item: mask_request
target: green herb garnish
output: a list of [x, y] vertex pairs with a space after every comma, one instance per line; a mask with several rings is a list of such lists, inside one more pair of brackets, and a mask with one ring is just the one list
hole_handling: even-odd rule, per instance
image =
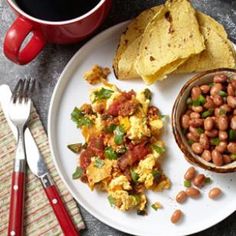
[[117, 155], [115, 151], [110, 147], [107, 147], [105, 150], [105, 157], [110, 160], [116, 160], [117, 159]]
[[161, 172], [158, 170], [153, 170], [152, 173], [153, 176], [155, 181], [158, 181], [159, 180], [161, 176]]
[[83, 148], [83, 145], [80, 143], [75, 143], [77, 144], [73, 144], [67, 145], [68, 149], [69, 149], [73, 152], [77, 154], [80, 153]]
[[193, 140], [189, 140], [187, 141], [189, 145], [191, 145], [195, 142]]
[[191, 187], [191, 181], [187, 180], [184, 180], [184, 186], [188, 188], [189, 187]]
[[112, 196], [108, 196], [108, 200], [111, 206], [113, 207], [114, 206], [116, 201], [115, 200]]
[[166, 152], [166, 148], [165, 147], [161, 147], [157, 145], [153, 144], [152, 146], [153, 150], [157, 152], [158, 154], [162, 154]]
[[210, 141], [211, 145], [215, 145], [215, 146], [219, 145], [220, 141], [220, 139], [218, 138], [212, 138]]
[[93, 125], [93, 121], [87, 117], [85, 115], [81, 110], [76, 107], [75, 107], [71, 114], [71, 119], [76, 123], [78, 128], [82, 127], [83, 126], [89, 126]]
[[229, 141], [235, 141], [236, 139], [236, 131], [232, 129], [230, 129], [229, 132]]
[[114, 140], [117, 145], [119, 145], [123, 143], [123, 138], [125, 134], [124, 128], [121, 126], [117, 126], [115, 130], [114, 129], [114, 133], [115, 137], [114, 135]]
[[130, 171], [131, 175], [131, 177], [134, 183], [135, 182], [136, 184], [137, 180], [138, 182], [139, 176], [135, 171], [131, 169]]
[[144, 90], [144, 94], [145, 98], [151, 101], [152, 97], [152, 95], [151, 91], [147, 88]]
[[220, 108], [219, 115], [222, 116], [220, 115], [225, 115], [227, 113], [226, 110], [225, 110], [222, 108]]
[[205, 133], [203, 132], [205, 131], [201, 128], [196, 128], [196, 129], [198, 133], [199, 134]]
[[118, 147], [116, 151], [118, 155], [119, 154], [124, 154], [127, 150], [128, 149], [124, 146], [122, 147]]
[[151, 205], [151, 207], [156, 211], [161, 208], [162, 208], [161, 204], [157, 202]]
[[95, 102], [110, 98], [111, 96], [114, 92], [113, 90], [105, 89], [106, 88], [102, 88], [98, 91], [95, 91], [94, 93], [95, 97], [93, 101], [94, 104]]
[[212, 87], [216, 84], [212, 82], [213, 83], [209, 83], [209, 87]]
[[236, 154], [231, 154], [230, 157], [232, 160], [236, 160]]
[[192, 105], [195, 106], [199, 106], [203, 105], [206, 101], [205, 97], [202, 95], [200, 95], [197, 99], [192, 101]]
[[212, 115], [214, 111], [214, 109], [210, 109], [208, 110], [203, 112], [201, 115], [202, 118], [206, 118]]
[[187, 105], [192, 105], [193, 101], [191, 98], [188, 98], [186, 102]]
[[104, 131], [107, 133], [113, 133], [113, 132], [116, 128], [117, 126], [114, 124], [112, 124], [104, 128]]
[[84, 172], [82, 168], [81, 167], [77, 167], [75, 171], [72, 175], [73, 180], [74, 179], [77, 179], [81, 177], [82, 176]]
[[96, 156], [94, 163], [94, 167], [101, 168], [103, 167], [105, 163], [104, 162], [103, 160], [97, 157]]
[[227, 97], [228, 96], [226, 92], [221, 90], [220, 92], [219, 90], [219, 95], [222, 97]]
[[212, 181], [210, 177], [206, 177], [208, 178], [205, 178], [205, 184], [210, 184]]

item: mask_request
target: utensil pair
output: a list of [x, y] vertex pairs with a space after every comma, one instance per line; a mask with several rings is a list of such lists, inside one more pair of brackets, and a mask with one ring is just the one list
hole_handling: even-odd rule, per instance
[[[32, 136], [27, 126], [30, 116], [31, 108], [32, 104], [31, 97], [35, 89], [35, 80], [28, 79], [26, 80], [19, 80], [13, 92], [8, 110], [10, 119], [17, 131], [17, 145], [15, 155], [14, 169], [12, 176], [11, 194], [9, 220], [8, 236], [23, 236], [23, 230], [24, 194], [25, 185], [26, 159], [30, 169], [40, 180], [50, 203], [65, 236], [72, 236], [79, 235], [66, 209], [50, 176], [48, 170]], [[30, 142], [31, 145], [27, 145], [28, 150], [25, 149], [25, 142]], [[25, 141], [25, 131], [31, 135], [27, 135]]]

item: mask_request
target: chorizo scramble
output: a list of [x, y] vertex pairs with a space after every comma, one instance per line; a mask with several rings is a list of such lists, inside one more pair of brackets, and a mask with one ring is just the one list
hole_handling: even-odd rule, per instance
[[108, 192], [108, 200], [112, 206], [124, 211], [132, 209], [136, 209], [139, 214], [146, 214], [147, 199], [145, 193], [146, 190], [159, 191], [170, 188], [170, 181], [163, 173], [160, 166], [160, 159], [165, 152], [165, 147], [164, 143], [160, 138], [163, 127], [163, 117], [157, 107], [150, 105], [152, 95], [149, 89], [138, 92], [132, 90], [127, 92], [119, 90], [115, 85], [104, 82], [103, 86], [95, 89], [91, 92], [90, 97], [91, 104], [84, 104], [79, 108], [75, 107], [71, 115], [72, 119], [81, 130], [85, 140], [85, 144], [74, 144], [67, 146], [73, 151], [80, 154], [78, 158], [78, 165], [73, 176], [74, 180], [79, 178], [85, 183], [87, 183], [91, 190], [96, 189]]

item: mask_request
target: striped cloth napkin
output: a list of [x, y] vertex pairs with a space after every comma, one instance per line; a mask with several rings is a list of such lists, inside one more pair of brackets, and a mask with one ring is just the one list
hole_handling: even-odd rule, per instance
[[[36, 236], [41, 235], [47, 236], [52, 235], [64, 235], [50, 205], [39, 180], [28, 170], [26, 180], [25, 201], [24, 224], [24, 235]], [[11, 175], [13, 168], [13, 162], [16, 143], [13, 134], [8, 125], [0, 105], [0, 235], [2, 236], [7, 235], [8, 221], [10, 197], [11, 181]], [[52, 160], [48, 142], [48, 139], [37, 112], [33, 109], [31, 116], [31, 121], [30, 128], [51, 175], [72, 218], [78, 229], [82, 229], [85, 227], [77, 205], [72, 196], [66, 188], [59, 176], [56, 170]]]

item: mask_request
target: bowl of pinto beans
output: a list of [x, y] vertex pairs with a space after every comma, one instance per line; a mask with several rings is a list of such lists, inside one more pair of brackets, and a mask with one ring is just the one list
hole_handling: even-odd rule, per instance
[[205, 169], [220, 173], [236, 172], [236, 70], [232, 69], [217, 69], [198, 74], [190, 80], [184, 85], [176, 99], [172, 112], [172, 126], [176, 142], [184, 154], [187, 160]]

